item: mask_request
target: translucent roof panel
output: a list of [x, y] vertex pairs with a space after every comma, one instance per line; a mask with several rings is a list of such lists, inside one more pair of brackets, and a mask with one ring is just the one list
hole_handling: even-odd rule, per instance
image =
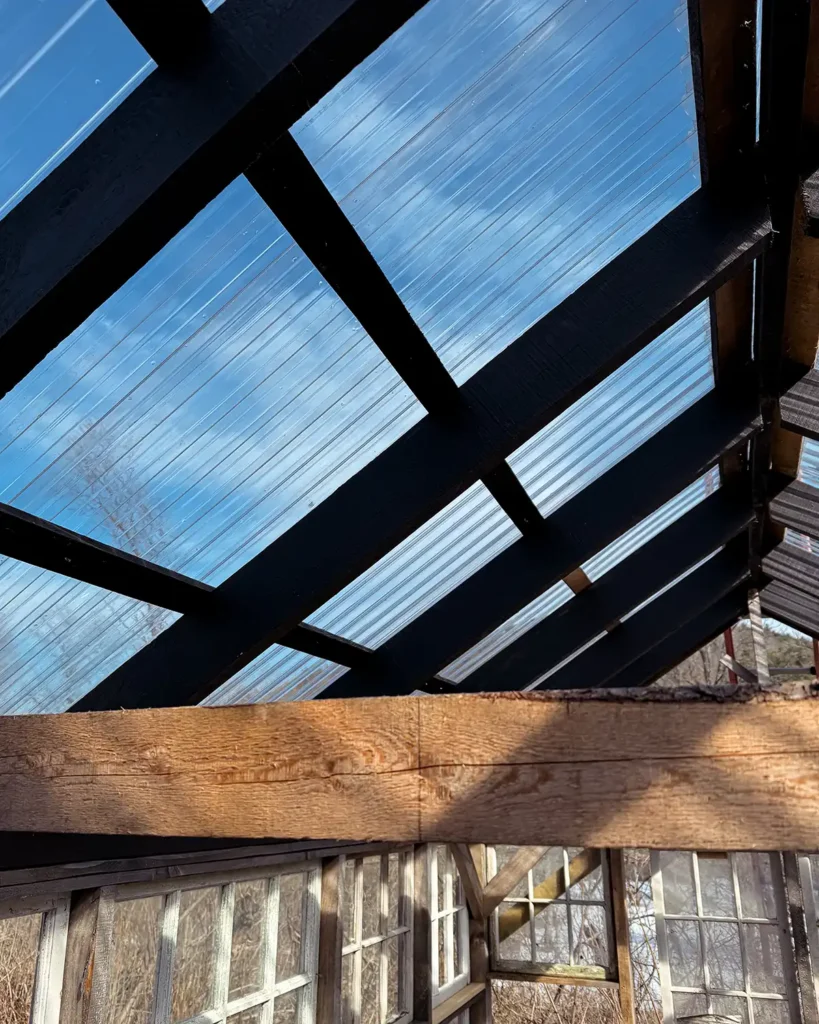
[[244, 178], [235, 181], [0, 402], [0, 447], [4, 468], [0, 500], [191, 576], [217, 584], [283, 532], [422, 417], [424, 411], [382, 355]]
[[174, 621], [179, 615], [10, 559], [0, 559], [0, 714], [62, 712]]
[[378, 646], [443, 597], [519, 537], [520, 533], [483, 485], [478, 482], [429, 520], [379, 561], [309, 617], [309, 623], [365, 645]]
[[719, 468], [715, 467], [618, 538], [596, 555], [583, 564], [582, 568], [588, 577], [593, 581], [597, 580], [650, 540], [716, 491], [720, 485]]
[[467, 378], [695, 190], [700, 183], [686, 5], [678, 0], [520, 0], [432, 0], [307, 114], [292, 131], [459, 384]]
[[803, 441], [800, 459], [799, 474], [799, 478], [808, 484], [815, 487], [819, 487], [819, 442], [806, 438]]
[[0, 217], [10, 209], [75, 148], [150, 72], [155, 64], [104, 0], [4, 0], [0, 12], [2, 27], [0, 34]]
[[519, 449], [508, 461], [544, 515], [548, 515], [670, 422], [713, 387], [713, 369], [708, 306], [704, 302], [580, 399]]
[[336, 679], [345, 673], [348, 669], [326, 660], [278, 645], [273, 645], [201, 702], [208, 705], [263, 703], [286, 700], [306, 700], [315, 696]]
[[453, 682], [459, 683], [495, 655], [572, 598], [573, 593], [566, 583], [560, 581], [522, 609], [445, 669], [440, 675]]

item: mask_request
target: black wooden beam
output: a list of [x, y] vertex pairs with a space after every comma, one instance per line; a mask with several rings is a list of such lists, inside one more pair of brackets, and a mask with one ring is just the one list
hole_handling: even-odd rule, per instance
[[203, 46], [210, 26], [210, 15], [203, 0], [108, 0], [109, 4], [148, 53], [161, 68], [181, 68], [197, 55]]
[[780, 400], [780, 417], [782, 426], [793, 432], [815, 440], [819, 440], [819, 374], [811, 368], [799, 381], [786, 391]]
[[[510, 546], [376, 650], [376, 656], [366, 669], [348, 672], [321, 693], [321, 698], [408, 693], [422, 685], [539, 595], [704, 473], [733, 442], [751, 420], [750, 402], [744, 415], [737, 409], [726, 409], [716, 394], [711, 393], [547, 518], [541, 537], [523, 538]], [[712, 551], [716, 545], [700, 550], [694, 561]], [[747, 523], [747, 515], [740, 512], [739, 519]], [[606, 623], [617, 616], [604, 616]]]
[[792, 481], [782, 488], [783, 478], [776, 477], [773, 486], [780, 489], [770, 503], [770, 513], [772, 520], [782, 526], [789, 527], [800, 533], [819, 539], [819, 489], [800, 481]]
[[750, 576], [745, 545], [730, 545], [609, 633], [539, 684], [536, 689], [556, 690], [606, 686], [632, 663], [697, 616], [705, 606], [732, 591]]
[[352, 668], [358, 669], [366, 667], [375, 658], [375, 652], [369, 648], [306, 623], [301, 623], [285, 634], [279, 641], [282, 645]]
[[803, 590], [819, 598], [819, 556], [788, 543], [781, 542], [763, 558], [763, 570], [767, 576], [783, 584]]
[[763, 611], [782, 622], [815, 637], [819, 637], [819, 597], [786, 583], [775, 580], [762, 589], [760, 593]]
[[505, 459], [495, 469], [483, 475], [482, 481], [495, 499], [524, 536], [529, 536], [541, 533], [544, 529], [544, 519], [537, 507]]
[[[607, 687], [617, 689], [649, 685], [721, 634], [747, 613], [747, 586], [741, 586], [717, 599], [664, 639], [648, 648], [646, 652], [631, 662], [608, 680]], [[651, 640], [647, 630], [647, 641]]]
[[311, 164], [290, 134], [286, 132], [245, 172], [250, 182], [328, 283], [352, 312], [408, 386], [430, 413], [449, 412], [458, 400], [457, 386], [379, 266]]
[[0, 395], [4, 394], [147, 261], [259, 155], [261, 138], [268, 140], [287, 130], [292, 124], [423, 5], [423, 0], [300, 0], [298, 4], [247, 0], [228, 0], [210, 16], [203, 44], [185, 70], [159, 67], [70, 155], [0, 222], [0, 336], [3, 342]]
[[746, 529], [753, 517], [749, 494], [732, 494], [722, 488], [688, 512], [582, 592], [498, 653], [459, 684], [458, 691], [474, 692], [524, 689], [551, 667], [560, 663], [608, 629], [615, 628], [620, 619], [668, 585], [697, 563]]
[[219, 614], [185, 615], [76, 704], [77, 708], [168, 706], [197, 702], [291, 629], [509, 455], [555, 417], [701, 301], [712, 290], [747, 264], [767, 245], [769, 226], [765, 205], [739, 191], [734, 204], [702, 190], [686, 201], [480, 370], [461, 387], [457, 413], [450, 418], [426, 417], [217, 589]]

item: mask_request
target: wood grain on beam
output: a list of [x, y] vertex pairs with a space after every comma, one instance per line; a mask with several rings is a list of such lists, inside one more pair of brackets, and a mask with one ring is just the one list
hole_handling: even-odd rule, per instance
[[[819, 845], [819, 702], [803, 701], [732, 705], [565, 700], [520, 694], [403, 698], [0, 718], [0, 826], [7, 829], [187, 835], [369, 838], [395, 841], [500, 842], [522, 845], [623, 846], [714, 849], [814, 848]], [[549, 807], [547, 815], [532, 814], [534, 803]]]

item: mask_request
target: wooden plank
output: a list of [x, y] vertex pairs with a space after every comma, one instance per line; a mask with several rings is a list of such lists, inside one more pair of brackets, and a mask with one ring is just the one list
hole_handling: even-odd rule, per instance
[[528, 964], [521, 963], [520, 968], [511, 971], [492, 970], [489, 975], [490, 980], [496, 980], [517, 982], [602, 988], [617, 988], [617, 982], [609, 979], [604, 979], [545, 974], [539, 973], [538, 969], [532, 964], [533, 970], [527, 970]]
[[[583, 849], [570, 860], [568, 868], [569, 884], [566, 883], [566, 874], [562, 866], [536, 886], [533, 891], [533, 896], [540, 900], [554, 900], [563, 895], [567, 889], [589, 875], [600, 866], [601, 860], [599, 849]], [[498, 915], [498, 940], [500, 944], [516, 931], [528, 923], [528, 905], [512, 904]], [[541, 913], [548, 903], [535, 903], [532, 908], [535, 914]]]
[[316, 1024], [337, 1024], [341, 1014], [342, 962], [342, 918], [340, 900], [342, 881], [343, 858], [336, 856], [327, 859], [322, 863], [318, 958], [318, 972], [316, 1002]]
[[175, 67], [156, 69], [126, 98], [82, 144], [4, 218], [0, 227], [0, 250], [5, 255], [0, 280], [0, 326], [4, 355], [0, 382], [0, 393], [5, 393], [183, 227], [258, 156], [260, 125], [270, 139], [288, 128], [423, 5], [422, 0], [398, 0], [385, 6], [380, 0], [304, 0], [295, 7], [256, 0], [231, 0], [209, 16], [204, 50], [182, 75]]
[[762, 607], [765, 613], [790, 626], [815, 637], [819, 636], [819, 598], [807, 592], [786, 583], [775, 581], [762, 588], [761, 595]]
[[[819, 489], [801, 481], [794, 480], [779, 490], [770, 503], [770, 515], [775, 522], [812, 537], [819, 539]], [[781, 487], [782, 478], [780, 477], [776, 485]]]
[[801, 436], [819, 440], [819, 373], [811, 369], [780, 398], [780, 419], [783, 427]]
[[[536, 688], [553, 690], [611, 686], [627, 666], [697, 616], [703, 606], [730, 592], [750, 575], [743, 550], [725, 548], [646, 606], [539, 683]], [[550, 666], [544, 663], [544, 672]]]
[[[492, 988], [488, 981], [490, 961], [489, 942], [489, 922], [482, 909], [481, 916], [470, 916], [469, 929], [470, 982], [483, 982], [485, 986], [483, 997], [474, 1001], [469, 1008], [469, 1024], [492, 1024]], [[482, 889], [486, 883], [486, 849], [484, 844], [474, 844], [469, 848]]]
[[484, 484], [501, 507], [524, 536], [538, 535], [544, 531], [544, 519], [537, 507], [507, 462], [503, 462], [482, 478]]
[[428, 416], [216, 589], [222, 613], [218, 619], [184, 616], [112, 674], [76, 706], [81, 709], [195, 702], [217, 687], [499, 463], [556, 416], [752, 260], [768, 243], [768, 222], [764, 201], [744, 198], [729, 206], [702, 190], [683, 203], [462, 385], [458, 414], [451, 424]]
[[608, 572], [598, 581], [500, 651], [461, 682], [459, 689], [470, 692], [522, 689], [539, 678], [550, 667], [558, 664], [618, 622], [622, 617], [671, 583], [698, 562], [746, 528], [753, 518], [749, 496], [720, 489], [666, 528]]
[[[521, 538], [378, 648], [378, 662], [369, 670], [347, 673], [325, 690], [321, 697], [411, 693], [570, 571], [659, 507], [712, 466], [740, 429], [743, 417], [741, 404], [726, 403], [720, 395], [710, 393], [548, 517], [543, 538]], [[494, 674], [491, 688], [502, 686], [500, 673]], [[545, 656], [541, 662], [544, 672], [549, 665]], [[746, 510], [740, 509], [741, 519], [747, 516]]]
[[765, 629], [762, 617], [761, 603], [758, 590], [754, 588], [749, 590], [748, 601], [748, 615], [751, 629], [755, 671], [759, 685], [764, 688], [769, 687], [771, 683], [769, 671]]
[[437, 950], [432, 950], [431, 941], [430, 888], [429, 855], [428, 847], [424, 844], [415, 846], [413, 853], [413, 991], [412, 1019], [419, 1024], [429, 1024], [432, 1020], [432, 956], [438, 954]]
[[564, 578], [564, 581], [574, 594], [578, 595], [591, 586], [591, 581], [584, 571], [580, 568], [576, 568]]
[[473, 918], [482, 919], [485, 915], [483, 909], [483, 886], [480, 880], [477, 866], [473, 858], [470, 848], [467, 844], [452, 843], [450, 848], [460, 876], [464, 894], [470, 914]]
[[66, 952], [59, 1020], [59, 1024], [87, 1024], [90, 1007], [94, 970], [94, 961], [99, 903], [99, 889], [91, 890], [77, 890], [71, 894]]
[[488, 917], [518, 883], [542, 858], [549, 848], [542, 846], [524, 846], [517, 850], [510, 860], [506, 862], [498, 873], [489, 880], [483, 892], [483, 899], [484, 915]]
[[[356, 832], [361, 839], [457, 842], [482, 840], [520, 845], [621, 846], [628, 844], [671, 849], [811, 849], [819, 846], [819, 702], [807, 700], [735, 705], [568, 700], [516, 694], [405, 698], [4, 718], [0, 719], [0, 749], [4, 770], [0, 791], [0, 824], [7, 828], [164, 834], [269, 836], [309, 838]], [[549, 807], [549, 815], [532, 815], [533, 802]]]
[[782, 542], [763, 558], [763, 569], [766, 575], [777, 581], [807, 592], [813, 596], [819, 598], [819, 556], [789, 543]]
[[445, 1000], [432, 1010], [432, 1024], [445, 1024], [477, 1000], [484, 996], [487, 982], [471, 982]]
[[[819, 1024], [819, 1009], [814, 975], [812, 967], [805, 911], [805, 896], [802, 888], [797, 853], [784, 851], [781, 855], [786, 897], [795, 957], [795, 972], [799, 990], [799, 999], [794, 1001], [800, 1012], [800, 1024]], [[813, 893], [808, 897], [813, 900]]]
[[624, 854], [623, 849], [613, 849], [608, 851], [608, 860], [610, 871], [610, 882], [617, 964], [617, 973], [619, 988], [619, 1000], [622, 1024], [635, 1024], [635, 997], [630, 945], [630, 930]]

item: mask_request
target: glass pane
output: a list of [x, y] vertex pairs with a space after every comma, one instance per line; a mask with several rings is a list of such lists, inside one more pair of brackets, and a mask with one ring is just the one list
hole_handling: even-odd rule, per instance
[[275, 997], [273, 1019], [273, 1024], [296, 1024], [298, 1019], [299, 1001], [302, 989], [297, 989], [290, 992]]
[[447, 932], [451, 925], [451, 917], [445, 916], [438, 920], [437, 925], [438, 972], [438, 984], [440, 988], [450, 980], [446, 960], [446, 938]]
[[221, 897], [221, 888], [212, 888], [184, 891], [180, 894], [179, 919], [173, 969], [171, 1020], [182, 1021], [209, 1008], [212, 991], [213, 963]]
[[565, 887], [563, 847], [551, 847], [532, 870], [533, 897], [538, 898], [553, 898], [559, 893], [559, 898], [564, 895]]
[[501, 903], [499, 909], [499, 951], [501, 959], [512, 960], [533, 960], [529, 922], [529, 903]]
[[2, 1006], [9, 1017], [8, 1024], [28, 1024], [35, 974], [41, 924], [41, 914], [34, 914], [6, 919], [0, 919], [0, 949], [2, 949], [3, 965], [0, 978]]
[[234, 181], [0, 402], [0, 437], [8, 467], [0, 500], [207, 582], [218, 584], [286, 530], [418, 420], [424, 411], [380, 352], [244, 178]]
[[153, 1004], [163, 897], [154, 897], [114, 904], [109, 963], [109, 983], [106, 1001], [106, 1024], [151, 1024], [153, 1013]]
[[699, 178], [685, 7], [668, 0], [644, 7], [622, 0], [601, 5], [561, 0], [512, 7], [504, 0], [432, 0], [310, 111], [293, 131], [449, 369], [460, 383], [697, 187]]
[[739, 997], [719, 996], [713, 996], [712, 1001], [713, 1013], [726, 1016], [737, 1022], [737, 1024], [747, 1024], [748, 1018], [748, 1011], [747, 1000]]
[[309, 623], [366, 645], [379, 646], [484, 565], [521, 535], [482, 483], [476, 483], [430, 519], [380, 560], [309, 617]]
[[399, 927], [401, 908], [401, 874], [402, 868], [400, 854], [389, 854], [388, 873], [388, 927], [391, 931]]
[[381, 944], [377, 943], [372, 946], [365, 948], [362, 955], [361, 1008], [361, 1024], [379, 1024], [380, 1017], [379, 986]]
[[704, 932], [706, 947], [706, 957], [709, 969], [711, 988], [744, 991], [742, 960], [739, 937], [739, 926], [731, 923], [705, 921]]
[[388, 966], [387, 975], [387, 1016], [388, 1020], [398, 1015], [403, 1009], [401, 997], [403, 987], [400, 980], [401, 960], [401, 952], [403, 939], [399, 938], [389, 939], [386, 945]]
[[751, 917], [773, 919], [777, 918], [776, 902], [771, 874], [770, 856], [766, 854], [738, 853], [733, 856], [739, 883], [743, 917]]
[[232, 937], [229, 994], [230, 1000], [258, 991], [262, 983], [262, 959], [267, 890], [268, 884], [266, 879], [236, 882]]
[[279, 884], [278, 933], [277, 940], [276, 971], [276, 981], [279, 982], [300, 973], [302, 969], [302, 937], [304, 905], [307, 893], [307, 876], [300, 873], [280, 875]]
[[684, 1017], [690, 1016], [707, 1012], [707, 1003], [705, 994], [683, 993], [673, 993], [673, 1001], [675, 1016], [678, 1020]]
[[571, 964], [571, 952], [569, 946], [567, 915], [567, 907], [562, 904], [554, 904], [545, 907], [536, 915], [534, 924], [535, 932], [535, 960], [540, 963], [553, 964]]
[[447, 885], [446, 881], [448, 864], [447, 849], [444, 845], [439, 845], [434, 848], [434, 855], [436, 859], [437, 881], [437, 906], [439, 911], [443, 910], [447, 905], [446, 901]]
[[342, 912], [343, 944], [347, 945], [357, 939], [355, 928], [355, 863], [354, 859], [347, 859], [343, 866], [342, 887]]
[[667, 920], [668, 960], [672, 985], [688, 987], [700, 987], [704, 985], [699, 927], [696, 922]]
[[605, 911], [603, 907], [592, 905], [574, 905], [570, 908], [572, 917], [573, 963], [582, 965], [586, 964], [591, 965], [607, 966], [609, 961]]
[[659, 856], [662, 879], [665, 914], [697, 914], [697, 909], [692, 857], [690, 853], [661, 851]]
[[752, 1000], [753, 1006], [754, 1018], [755, 1024], [791, 1024], [791, 1018], [787, 1001], [761, 1000]]
[[[598, 866], [584, 878], [570, 887], [570, 897], [571, 901], [582, 900], [604, 900], [603, 875], [602, 866]], [[568, 854], [570, 861], [584, 852], [583, 848], [568, 848]]]
[[363, 938], [368, 938], [381, 934], [380, 905], [381, 888], [380, 884], [381, 862], [381, 857], [365, 857], [363, 863]]
[[462, 962], [465, 951], [462, 947], [461, 942], [461, 929], [460, 925], [462, 913], [465, 917], [465, 911], [458, 911], [452, 917], [453, 951], [453, 978], [462, 973]]
[[776, 993], [785, 994], [786, 990], [784, 978], [779, 928], [775, 925], [761, 925], [751, 924], [744, 926], [749, 979], [751, 990], [760, 993]]
[[341, 1015], [342, 1024], [352, 1024], [354, 1016], [354, 970], [356, 954], [349, 954], [342, 959]]
[[[508, 845], [498, 845], [494, 847], [496, 859], [498, 874], [518, 851], [520, 847]], [[507, 895], [511, 897], [528, 897], [528, 875], [524, 875], [522, 879], [513, 887]]]
[[107, 4], [81, 0], [61, 0], [33, 4], [25, 0], [5, 0], [2, 11], [3, 30], [0, 34], [0, 150], [0, 216], [4, 215], [75, 148], [111, 110], [116, 107], [156, 65]]
[[728, 856], [699, 854], [697, 858], [700, 882], [702, 913], [706, 916], [734, 917], [737, 913], [731, 863]]
[[263, 1004], [244, 1010], [227, 1018], [228, 1024], [261, 1024], [263, 1016]]

